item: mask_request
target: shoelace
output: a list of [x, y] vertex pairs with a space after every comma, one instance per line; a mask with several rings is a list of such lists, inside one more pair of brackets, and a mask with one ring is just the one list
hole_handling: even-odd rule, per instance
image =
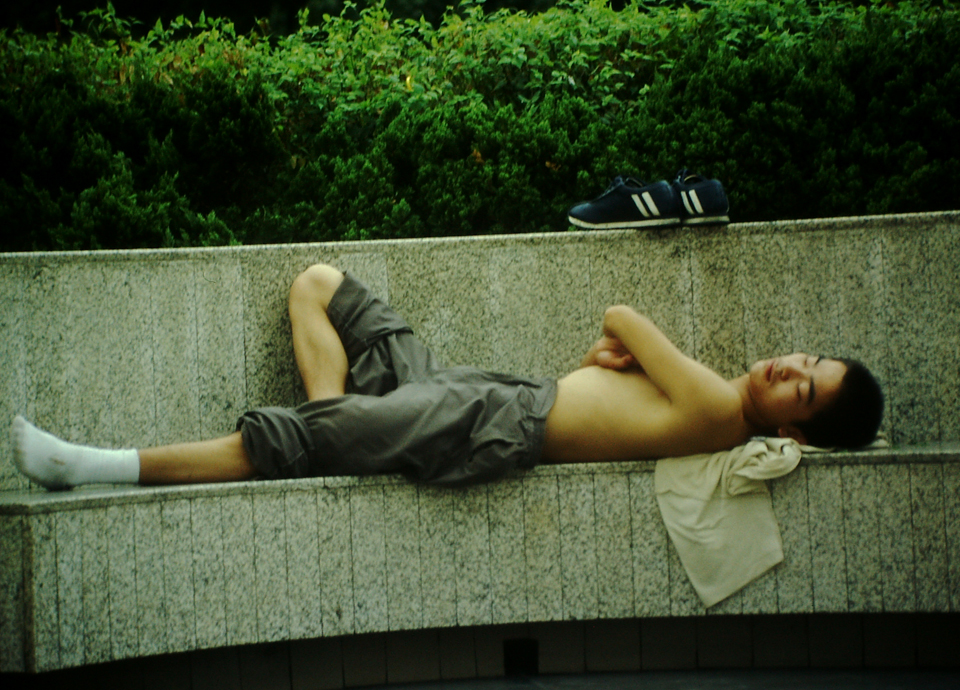
[[627, 176], [618, 176], [613, 179], [608, 187], [598, 198], [604, 197], [614, 191], [617, 187], [621, 185], [640, 188], [646, 186], [646, 183], [640, 180]]
[[689, 185], [704, 181], [705, 178], [696, 173], [692, 173], [687, 169], [683, 167], [678, 173], [675, 179], [682, 184]]

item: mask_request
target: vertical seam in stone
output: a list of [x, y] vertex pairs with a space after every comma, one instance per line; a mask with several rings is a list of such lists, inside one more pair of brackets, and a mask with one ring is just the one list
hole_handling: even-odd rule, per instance
[[[587, 579], [587, 585], [590, 596], [589, 603], [591, 610], [587, 615], [588, 620], [596, 620], [600, 615], [600, 598], [599, 556], [597, 548], [598, 539], [596, 505], [597, 497], [596, 473], [592, 472], [588, 474], [590, 480], [591, 488], [592, 511], [593, 523], [592, 534], [588, 535], [593, 553], [594, 569], [597, 577]], [[585, 646], [585, 627], [584, 629], [584, 644]], [[586, 651], [584, 645], [584, 656]]]
[[[378, 515], [380, 526], [380, 546], [383, 559], [379, 562], [382, 568], [384, 589], [383, 610], [383, 616], [386, 620], [379, 624], [381, 632], [389, 631], [390, 627], [389, 602], [387, 601], [388, 593], [387, 556], [387, 538], [386, 534], [387, 530], [386, 517], [386, 489], [384, 485], [380, 483], [379, 490], [379, 508]], [[384, 648], [386, 656], [386, 642], [384, 638]]]
[[249, 382], [247, 330], [247, 286], [245, 278], [245, 263], [238, 259], [240, 290], [240, 312], [242, 343], [242, 352], [241, 357], [243, 392], [243, 409], [249, 409]]
[[945, 486], [944, 468], [943, 464], [932, 464], [938, 476], [936, 484], [939, 495], [939, 530], [944, 548], [943, 575], [942, 581], [944, 586], [944, 590], [943, 594], [947, 612], [950, 608], [949, 547], [949, 542], [946, 523], [947, 501]]
[[528, 577], [529, 562], [527, 549], [526, 496], [526, 477], [521, 480], [521, 514], [522, 528], [523, 578], [523, 598], [525, 602], [524, 622], [529, 622], [530, 617], [529, 602], [529, 597], [528, 593], [530, 588]]
[[[15, 547], [3, 553], [4, 564], [9, 563], [10, 569], [3, 572], [4, 577], [15, 576], [10, 583], [10, 599], [4, 598], [4, 613], [9, 612], [10, 618], [2, 617], [2, 623], [9, 631], [9, 645], [5, 639], [0, 652], [0, 666], [7, 672], [25, 672], [23, 665], [24, 617], [23, 609], [24, 603], [23, 569], [24, 561], [24, 541], [23, 528], [24, 520], [21, 515], [15, 515], [10, 517], [9, 527], [16, 540], [12, 546], [19, 544], [19, 563]], [[18, 651], [17, 639], [18, 637], [20, 642]], [[19, 589], [20, 597], [16, 596]], [[9, 603], [9, 610], [5, 607]]]
[[[888, 237], [888, 230], [880, 230], [878, 241], [881, 288], [881, 308], [884, 315], [890, 315], [890, 290], [892, 286], [888, 285], [887, 264], [886, 260]], [[894, 397], [890, 396], [891, 389], [889, 385], [889, 371], [884, 366], [884, 374], [887, 380], [886, 396], [885, 405], [889, 424], [888, 431], [891, 443], [895, 443], [899, 435], [893, 415], [889, 413], [895, 409], [897, 402], [896, 398], [897, 390], [893, 389]], [[884, 364], [889, 365], [893, 360], [893, 354], [890, 350], [890, 338], [883, 338], [885, 348], [882, 354]], [[912, 518], [912, 506], [911, 508], [911, 520]]]
[[[634, 571], [634, 564], [635, 560], [634, 553], [634, 519], [632, 507], [633, 503], [630, 478], [629, 472], [621, 475], [626, 484], [626, 501], [628, 529], [628, 541], [627, 548], [629, 556], [630, 590], [630, 596], [631, 600], [629, 610], [631, 614], [629, 618], [636, 618], [636, 575]], [[600, 567], [599, 558], [597, 560], [598, 569]]]
[[171, 607], [169, 603], [166, 599], [167, 570], [168, 560], [166, 546], [166, 532], [164, 522], [164, 512], [169, 502], [161, 500], [158, 505], [158, 536], [159, 558], [161, 565], [161, 570], [160, 577], [164, 591], [162, 600], [164, 609], [163, 623], [165, 627], [160, 633], [163, 639], [162, 645], [160, 653], [170, 653], [171, 649], [169, 627], [170, 629], [170, 621]]
[[[324, 637], [325, 625], [325, 613], [323, 604], [324, 600], [323, 592], [324, 588], [323, 577], [322, 554], [319, 524], [321, 519], [321, 515], [318, 490], [314, 489], [311, 492], [316, 513], [317, 541], [317, 585], [318, 589], [317, 596], [317, 600], [319, 605], [317, 627], [320, 632], [320, 637]], [[326, 490], [325, 484], [320, 490]]]
[[871, 518], [873, 525], [877, 559], [876, 570], [877, 575], [880, 605], [880, 613], [886, 610], [884, 591], [885, 579], [883, 575], [883, 567], [881, 519], [878, 486], [879, 480], [877, 466], [872, 464], [865, 464], [860, 466], [865, 474], [864, 481], [870, 508], [872, 513]]
[[226, 583], [227, 578], [226, 569], [226, 552], [223, 541], [223, 532], [224, 518], [222, 509], [223, 495], [216, 497], [215, 501], [216, 505], [216, 510], [219, 520], [219, 533], [215, 541], [219, 547], [220, 555], [219, 561], [222, 602], [222, 612], [223, 616], [222, 631], [224, 641], [223, 646], [229, 646], [227, 602]]
[[694, 249], [692, 245], [692, 241], [687, 240], [686, 244], [685, 261], [687, 262], [690, 275], [690, 303], [691, 324], [692, 330], [691, 337], [692, 357], [697, 359], [699, 354], [699, 347], [700, 325], [697, 316], [697, 293], [696, 286], [697, 278], [695, 272], [695, 260]]
[[[348, 540], [350, 553], [349, 558], [349, 569], [351, 594], [350, 601], [353, 610], [351, 615], [352, 623], [352, 629], [349, 634], [357, 635], [357, 597], [355, 581], [355, 570], [354, 566], [355, 556], [352, 539], [354, 527], [353, 497], [355, 485], [346, 490], [346, 499], [348, 514]], [[346, 678], [346, 669], [343, 670]]]
[[562, 521], [560, 515], [562, 511], [561, 505], [562, 497], [561, 499], [560, 481], [559, 476], [554, 475], [554, 482], [556, 490], [556, 502], [557, 510], [556, 521], [558, 540], [558, 570], [560, 593], [560, 621], [566, 620], [566, 593], [564, 585], [565, 578], [564, 555], [564, 533]]
[[197, 592], [198, 575], [197, 577], [196, 538], [194, 530], [194, 510], [197, 498], [187, 500], [188, 508], [188, 532], [190, 540], [191, 569], [193, 612], [193, 640], [192, 649], [197, 649], [199, 642], [199, 630]]
[[[106, 604], [106, 615], [108, 623], [107, 642], [107, 657], [106, 661], [111, 661], [115, 659], [115, 649], [113, 629], [113, 602], [112, 589], [113, 579], [112, 574], [113, 572], [111, 554], [110, 542], [105, 540], [104, 549], [106, 561], [105, 565], [106, 575], [105, 590]], [[103, 515], [103, 522], [105, 531], [110, 522], [109, 519], [108, 507], [101, 508]], [[120, 536], [115, 533], [111, 535], [115, 540]]]
[[[281, 489], [280, 494], [281, 509], [283, 514], [280, 524], [281, 534], [279, 535], [282, 539], [284, 546], [282, 551], [284, 576], [284, 596], [286, 600], [285, 607], [286, 611], [283, 636], [285, 640], [289, 641], [291, 633], [292, 614], [291, 609], [291, 591], [290, 582], [291, 578], [290, 567], [290, 558], [288, 550], [289, 537], [287, 525], [287, 499], [288, 491]], [[287, 644], [287, 658], [289, 663], [289, 644]]]
[[566, 606], [566, 594], [564, 584], [564, 564], [563, 555], [564, 551], [563, 544], [563, 536], [562, 523], [560, 514], [561, 510], [560, 501], [560, 484], [558, 475], [554, 475], [553, 480], [553, 486], [555, 490], [556, 504], [556, 513], [555, 517], [557, 529], [558, 561], [558, 576], [560, 592], [560, 621], [565, 620]]
[[[876, 528], [875, 539], [877, 546], [877, 572], [880, 603], [880, 614], [888, 611], [886, 584], [887, 586], [887, 578], [884, 566], [885, 562], [884, 533], [884, 521], [881, 513], [879, 491], [876, 491], [874, 497]], [[874, 486], [877, 490], [883, 482], [881, 466], [873, 464], [868, 466], [873, 470]]]
[[23, 581], [24, 585], [29, 581], [30, 587], [24, 586], [23, 596], [23, 630], [22, 651], [25, 671], [36, 672], [36, 599], [35, 595], [36, 575], [36, 566], [33, 545], [35, 541], [35, 521], [24, 516], [23, 520], [22, 545]]
[[[871, 506], [873, 513], [874, 526], [875, 532], [874, 539], [877, 546], [876, 550], [877, 558], [877, 573], [880, 604], [880, 613], [887, 612], [887, 602], [886, 589], [887, 579], [884, 574], [883, 533], [879, 491], [875, 490], [871, 492], [868, 490]], [[872, 484], [874, 489], [879, 488], [880, 480], [880, 466], [873, 464], [862, 465], [867, 473], [867, 483]]]
[[687, 331], [688, 345], [690, 349], [689, 355], [693, 356], [696, 352], [696, 325], [695, 282], [693, 269], [692, 252], [688, 241], [678, 235], [677, 240], [679, 244], [681, 269], [685, 274], [687, 281], [687, 304], [683, 309], [684, 325], [689, 327], [689, 331]]
[[482, 487], [485, 499], [484, 504], [486, 520], [487, 546], [486, 550], [487, 574], [487, 591], [486, 618], [489, 624], [493, 624], [494, 597], [493, 592], [493, 548], [492, 531], [490, 521], [490, 486], [486, 485]]
[[[834, 304], [836, 320], [833, 326], [833, 342], [839, 351], [842, 342], [841, 323], [842, 325], [841, 310], [841, 289], [834, 292]], [[839, 268], [837, 268], [837, 240], [835, 235], [831, 234], [825, 237], [825, 250], [829, 250], [834, 259], [831, 263], [832, 270], [830, 280], [833, 285], [839, 285]]]
[[[780, 596], [780, 567], [774, 567], [771, 573], [773, 581], [775, 606], [776, 607], [775, 614], [782, 614], [783, 607]], [[768, 488], [772, 507], [774, 511], [774, 519], [777, 520], [776, 511], [778, 505], [783, 505], [774, 499], [781, 494], [782, 489], [779, 484], [775, 483], [768, 483]], [[786, 559], [786, 551], [784, 551], [784, 559]], [[798, 466], [794, 471], [800, 471]], [[781, 547], [782, 545], [782, 530], [781, 532]], [[741, 614], [743, 611], [743, 606], [741, 606]]]
[[105, 571], [104, 593], [106, 612], [106, 658], [102, 661], [109, 661], [113, 659], [113, 633], [112, 598], [110, 595], [110, 548], [106, 538], [108, 521], [107, 520], [107, 507], [93, 509], [102, 516], [102, 524], [104, 531], [100, 536], [103, 540], [103, 550], [106, 560], [104, 565]]
[[845, 611], [850, 612], [850, 596], [849, 563], [847, 554], [848, 550], [851, 546], [848, 542], [847, 526], [848, 502], [848, 497], [844, 480], [844, 476], [843, 467], [838, 467], [838, 474], [840, 483], [841, 505], [841, 523], [843, 551], [843, 580], [845, 588], [844, 607]]
[[636, 567], [638, 543], [635, 538], [635, 530], [639, 528], [634, 513], [634, 496], [633, 487], [634, 483], [632, 479], [634, 473], [627, 471], [624, 475], [626, 482], [627, 505], [629, 529], [629, 551], [632, 607], [630, 610], [629, 618], [639, 618], [638, 614], [637, 577]]
[[150, 285], [149, 294], [149, 320], [151, 325], [150, 332], [150, 364], [152, 383], [152, 397], [153, 410], [152, 433], [152, 445], [159, 445], [158, 420], [159, 416], [158, 407], [157, 374], [156, 354], [158, 349], [157, 332], [158, 328], [156, 302], [156, 290], [158, 278], [156, 267], [148, 273]]
[[[926, 308], [934, 296], [934, 289], [931, 272], [928, 267], [932, 264], [929, 258], [929, 247], [930, 241], [928, 233], [918, 236], [919, 251], [921, 258], [921, 291], [926, 297], [923, 302]], [[942, 440], [941, 417], [941, 402], [937, 393], [939, 387], [939, 380], [942, 380], [944, 367], [936, 367], [936, 376], [938, 380], [933, 387], [934, 392], [933, 417], [932, 421], [935, 426], [933, 440], [938, 441]], [[928, 348], [927, 357], [932, 358], [936, 356], [934, 349], [928, 340], [924, 345]]]
[[424, 598], [423, 575], [424, 571], [423, 562], [421, 509], [420, 501], [421, 487], [419, 484], [413, 484], [416, 504], [416, 524], [417, 544], [418, 566], [418, 587], [420, 595], [420, 606], [418, 607], [419, 629], [423, 629], [424, 625], [423, 614], [423, 602]]
[[455, 537], [453, 541], [454, 546], [452, 547], [453, 555], [452, 570], [454, 589], [454, 618], [458, 626], [461, 626], [460, 614], [461, 610], [460, 593], [459, 586], [461, 579], [461, 556], [459, 546], [460, 541], [459, 536], [461, 525], [460, 519], [461, 515], [459, 509], [462, 501], [457, 501], [452, 507], [451, 521], [450, 530]]
[[[788, 284], [786, 288], [788, 303], [798, 300], [799, 284], [805, 263], [801, 261], [793, 261], [788, 270]], [[789, 332], [790, 351], [795, 352], [808, 350], [808, 348], [798, 346], [798, 327], [797, 320], [800, 315], [800, 310], [791, 310], [787, 324]], [[813, 243], [813, 233], [801, 233], [797, 240], [800, 248], [809, 248]], [[777, 242], [777, 248], [782, 256], [785, 250], [782, 242]], [[826, 271], [829, 275], [831, 267], [829, 259], [823, 258], [826, 265]], [[827, 255], [822, 245], [819, 249], [821, 255]], [[778, 240], [783, 239], [777, 235]], [[829, 314], [828, 307], [825, 311]]]
[[138, 525], [136, 504], [131, 505], [132, 533], [132, 551], [133, 585], [134, 591], [132, 592], [134, 605], [134, 615], [137, 617], [133, 623], [135, 631], [136, 647], [136, 654], [133, 656], [140, 656], [141, 652], [140, 617], [139, 586], [139, 572], [137, 566], [138, 561], [137, 546], [138, 541], [137, 536], [137, 529]]
[[[192, 260], [187, 261], [190, 271], [190, 278], [193, 289], [192, 311], [193, 315], [193, 336], [195, 352], [194, 364], [195, 368], [195, 379], [197, 383], [197, 429], [202, 436], [204, 427], [203, 420], [203, 413], [204, 383], [202, 377], [200, 362], [202, 357], [201, 353], [199, 316], [198, 297], [199, 288], [197, 278], [196, 262]], [[191, 516], [191, 531], [193, 526]]]
[[287, 632], [286, 639], [290, 641], [292, 632], [293, 610], [290, 594], [291, 575], [289, 571], [290, 561], [290, 536], [288, 528], [290, 516], [290, 508], [288, 504], [288, 492], [280, 491], [281, 517], [281, 522], [283, 533], [283, 553], [285, 565], [284, 581], [286, 585], [287, 594], [285, 603], [287, 623]]
[[[57, 619], [56, 623], [57, 647], [57, 666], [59, 669], [60, 664], [61, 650], [62, 649], [60, 611], [60, 582], [59, 559], [59, 542], [58, 537], [57, 522], [53, 514], [49, 514], [52, 525], [53, 549], [53, 562], [56, 568], [56, 587], [55, 598], [56, 604], [55, 608]], [[36, 636], [34, 633], [34, 645], [36, 648]]]
[[[953, 548], [951, 548], [951, 542], [949, 530], [947, 536], [946, 548], [947, 558], [947, 585], [948, 583], [947, 604], [948, 610], [953, 613], [957, 612], [959, 603], [956, 596], [958, 585], [955, 572], [959, 569], [954, 567], [958, 555], [956, 551], [956, 540], [953, 541]], [[948, 523], [948, 497], [949, 497], [947, 485], [948, 480], [955, 482], [951, 485], [954, 489], [951, 493], [957, 494], [956, 486], [957, 478], [956, 472], [952, 477], [947, 477], [947, 469], [945, 466], [944, 471], [944, 519], [945, 527]]]
[[[595, 473], [591, 472], [590, 475], [593, 486], [593, 517], [594, 529], [593, 533], [594, 555], [594, 576], [592, 580], [594, 584], [594, 600], [596, 604], [593, 619], [597, 619], [601, 617], [600, 567], [600, 556], [597, 552], [596, 544], [598, 540], [597, 533], [599, 522], [597, 512], [597, 503]], [[584, 661], [586, 664], [586, 630], [584, 627]]]
[[257, 503], [255, 495], [250, 496], [252, 524], [253, 558], [252, 567], [253, 571], [251, 580], [253, 585], [253, 611], [255, 622], [255, 635], [256, 639], [255, 644], [261, 644], [260, 615], [259, 597], [260, 585], [258, 571], [258, 553], [259, 549], [258, 536]]
[[913, 558], [914, 581], [915, 583], [913, 595], [914, 600], [913, 605], [913, 612], [919, 611], [919, 588], [916, 584], [916, 576], [918, 565], [918, 541], [916, 537], [915, 510], [914, 511], [915, 499], [914, 474], [912, 465], [908, 465], [908, 487], [909, 491], [908, 496], [910, 513], [911, 547]]
[[746, 368], [750, 365], [746, 360], [748, 351], [747, 336], [747, 316], [748, 312], [746, 291], [742, 277], [747, 269], [744, 265], [746, 250], [746, 238], [740, 233], [738, 240], [737, 264], [738, 268], [737, 274], [734, 278], [736, 286], [736, 290], [740, 298], [739, 302], [740, 310], [740, 337], [742, 349], [741, 350], [741, 367]]

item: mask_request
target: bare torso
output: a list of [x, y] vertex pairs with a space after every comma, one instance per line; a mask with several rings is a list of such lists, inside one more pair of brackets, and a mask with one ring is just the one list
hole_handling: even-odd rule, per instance
[[543, 462], [579, 462], [667, 457], [722, 450], [736, 446], [749, 438], [751, 430], [742, 415], [738, 396], [731, 386], [728, 395], [715, 396], [712, 410], [686, 401], [671, 401], [638, 366], [620, 371], [593, 365], [579, 369], [559, 380], [556, 401], [546, 421], [546, 436], [543, 454]]

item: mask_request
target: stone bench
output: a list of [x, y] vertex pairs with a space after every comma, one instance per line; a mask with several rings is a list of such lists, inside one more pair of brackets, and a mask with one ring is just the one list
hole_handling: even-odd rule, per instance
[[[392, 477], [257, 482], [164, 489], [86, 489], [63, 493], [12, 492], [1, 499], [5, 670], [48, 670], [134, 657], [248, 644], [379, 632], [537, 622], [704, 615], [662, 525], [653, 492], [653, 462], [602, 465], [545, 467], [487, 486], [455, 491], [417, 486]], [[785, 563], [710, 610], [712, 614], [954, 612], [960, 604], [957, 555], [960, 550], [960, 444], [949, 446], [830, 455], [808, 460], [787, 478], [770, 483], [784, 542]]]
[[[633, 304], [650, 315], [681, 348], [730, 377], [754, 359], [797, 349], [859, 357], [878, 373], [887, 391], [889, 449], [813, 457], [770, 487], [784, 540], [785, 563], [709, 612], [730, 615], [836, 612], [955, 612], [960, 605], [960, 488], [956, 378], [960, 366], [959, 213], [649, 231], [191, 250], [15, 255], [0, 256], [0, 413], [7, 421], [18, 412], [73, 441], [138, 446], [224, 434], [244, 409], [266, 404], [295, 404], [301, 397], [285, 320], [286, 289], [298, 271], [319, 260], [351, 270], [392, 302], [443, 360], [540, 375], [558, 375], [574, 367], [596, 335], [602, 308], [617, 301]], [[491, 485], [455, 491], [412, 485], [394, 477], [325, 479], [162, 488], [94, 488], [51, 494], [33, 489], [13, 468], [6, 422], [0, 428], [0, 671], [44, 671], [128, 658], [284, 640], [520, 623], [692, 617], [705, 614], [683, 573], [656, 510], [651, 462], [542, 467]]]

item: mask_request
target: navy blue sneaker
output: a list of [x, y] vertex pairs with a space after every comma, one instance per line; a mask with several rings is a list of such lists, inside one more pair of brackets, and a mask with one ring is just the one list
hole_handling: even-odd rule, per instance
[[721, 183], [717, 180], [705, 178], [699, 174], [691, 173], [686, 169], [681, 169], [671, 186], [678, 196], [681, 207], [681, 215], [683, 225], [720, 224], [729, 222], [729, 204]]
[[665, 180], [648, 185], [633, 178], [617, 176], [603, 194], [591, 201], [579, 203], [568, 210], [569, 223], [582, 228], [595, 229], [634, 228], [679, 225], [681, 217], [681, 209], [677, 192]]

